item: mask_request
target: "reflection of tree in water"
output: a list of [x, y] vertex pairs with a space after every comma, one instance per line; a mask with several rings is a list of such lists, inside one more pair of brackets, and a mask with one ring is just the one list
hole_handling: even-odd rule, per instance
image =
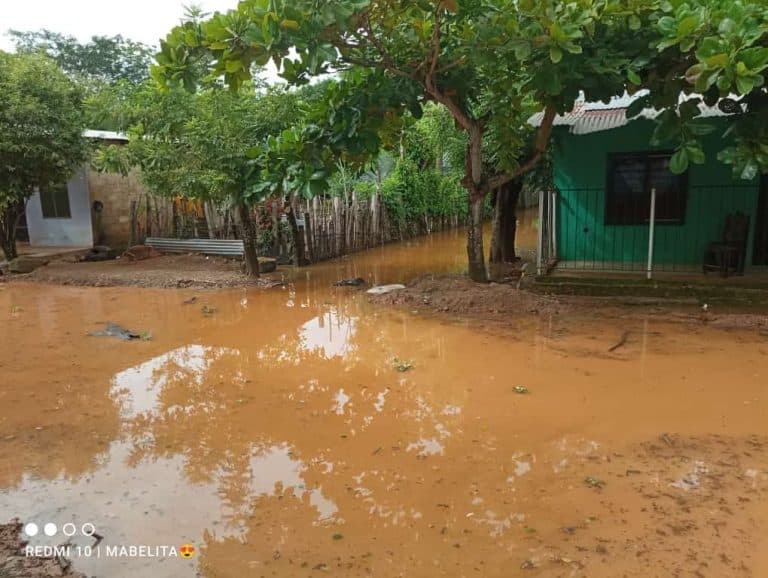
[[[6, 408], [0, 425], [0, 489], [11, 489], [21, 484], [25, 475], [48, 480], [60, 479], [75, 480], [97, 469], [108, 460], [111, 442], [118, 437], [120, 429], [119, 413], [116, 404], [104, 391], [87, 391], [75, 393], [81, 385], [65, 385], [58, 393], [54, 387], [48, 396], [37, 395], [17, 381], [4, 386]], [[81, 384], [87, 389], [92, 383]], [[31, 427], [30, 423], [39, 425]]]
[[[409, 524], [420, 516], [418, 494], [391, 491], [404, 481], [397, 460], [416, 461], [421, 438], [447, 444], [461, 413], [442, 414], [444, 402], [433, 408], [441, 392], [420, 391], [392, 366], [392, 356], [403, 355], [403, 326], [329, 316], [304, 321], [292, 334], [283, 334], [266, 346], [248, 349], [247, 344], [239, 349], [193, 345], [177, 349], [116, 376], [113, 390], [125, 416], [125, 431], [133, 447], [129, 463], [136, 466], [140, 461], [183, 456], [184, 472], [190, 482], [215, 485], [225, 513], [226, 535], [257, 542], [254, 531], [283, 536], [303, 532], [310, 526], [321, 529], [351, 515], [356, 524], [369, 525], [371, 516], [389, 527]], [[209, 547], [226, 552], [236, 545], [223, 542]], [[390, 458], [377, 457], [383, 450]]]

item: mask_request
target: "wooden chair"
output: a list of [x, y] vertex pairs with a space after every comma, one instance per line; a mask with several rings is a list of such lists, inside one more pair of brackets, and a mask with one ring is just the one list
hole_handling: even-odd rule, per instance
[[719, 271], [724, 278], [731, 272], [742, 276], [744, 272], [750, 217], [739, 211], [726, 216], [722, 240], [710, 243], [704, 256], [703, 270], [705, 274], [711, 271]]

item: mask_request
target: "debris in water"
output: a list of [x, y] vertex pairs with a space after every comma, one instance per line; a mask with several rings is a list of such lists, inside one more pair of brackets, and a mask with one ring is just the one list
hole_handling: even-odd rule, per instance
[[366, 292], [369, 294], [376, 295], [380, 295], [385, 294], [396, 291], [406, 289], [405, 285], [399, 284], [391, 284], [378, 286], [373, 287]]
[[526, 386], [518, 385], [513, 388], [513, 389], [515, 393], [522, 394], [529, 394], [529, 390]]
[[334, 285], [339, 287], [344, 286], [359, 287], [365, 285], [366, 283], [364, 279], [360, 277], [355, 278], [343, 279], [335, 283]]
[[117, 337], [123, 340], [131, 340], [140, 339], [142, 335], [133, 331], [128, 330], [112, 322], [106, 322], [106, 329], [102, 331], [96, 331], [89, 334], [91, 336], [104, 336]]
[[208, 305], [203, 305], [202, 309], [201, 307], [201, 312], [206, 316], [211, 316], [217, 312], [216, 308], [209, 307]]
[[629, 331], [624, 331], [618, 342], [608, 349], [609, 352], [613, 352], [626, 344], [630, 333]]
[[602, 489], [605, 485], [604, 481], [594, 477], [586, 477], [583, 482], [588, 486], [593, 488]]
[[394, 368], [399, 372], [406, 372], [414, 367], [412, 361], [408, 361], [402, 360], [396, 357], [393, 361]]
[[195, 296], [192, 297], [182, 302], [183, 305], [190, 305], [196, 303], [198, 298]]
[[335, 533], [332, 538], [336, 541], [341, 540], [343, 539], [343, 535], [339, 533]]
[[521, 564], [520, 568], [524, 570], [531, 570], [536, 568], [535, 564], [530, 560], [526, 560]]

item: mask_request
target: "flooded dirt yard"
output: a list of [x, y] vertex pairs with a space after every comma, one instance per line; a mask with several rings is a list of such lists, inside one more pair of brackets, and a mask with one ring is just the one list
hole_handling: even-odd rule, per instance
[[[622, 319], [544, 310], [511, 317], [505, 331], [370, 303], [363, 292], [330, 286], [337, 279], [359, 276], [376, 283], [403, 282], [425, 272], [457, 272], [464, 266], [463, 239], [454, 233], [380, 249], [300, 271], [283, 287], [208, 291], [68, 287], [12, 283], [0, 287], [0, 521], [36, 522], [42, 529], [30, 545], [63, 544], [66, 536], [44, 536], [43, 524], [91, 523], [103, 538], [101, 556], [72, 555], [73, 568], [90, 576], [119, 577], [371, 576], [700, 577], [768, 577], [768, 340], [753, 331], [739, 331], [632, 316]], [[195, 557], [108, 557], [105, 546], [142, 545], [152, 548], [193, 544]], [[110, 320], [144, 334], [145, 339], [129, 341], [90, 335]], [[94, 539], [74, 535], [71, 545], [93, 545]], [[607, 351], [626, 330], [630, 336], [621, 348]]]

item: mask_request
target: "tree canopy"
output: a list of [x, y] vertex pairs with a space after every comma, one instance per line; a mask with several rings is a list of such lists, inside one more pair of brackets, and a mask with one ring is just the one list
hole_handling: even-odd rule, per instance
[[[331, 71], [354, 71], [365, 107], [353, 106], [351, 113], [360, 119], [336, 138], [347, 147], [359, 137], [368, 141], [367, 122], [390, 111], [410, 110], [416, 115], [425, 100], [443, 104], [467, 136], [464, 183], [470, 195], [472, 221], [468, 231], [469, 273], [476, 280], [486, 279], [482, 242], [482, 203], [486, 194], [528, 172], [544, 155], [555, 114], [569, 111], [581, 93], [587, 100], [607, 100], [612, 96], [646, 87], [651, 93], [644, 102], [663, 109], [655, 139], [676, 144], [673, 170], [685, 170], [689, 162], [705, 162], [698, 137], [708, 130], [695, 119], [699, 115], [696, 98], [680, 105], [680, 95], [699, 91], [708, 103], [721, 101], [739, 114], [731, 122], [735, 143], [719, 156], [745, 178], [766, 169], [765, 73], [768, 62], [768, 15], [763, 2], [743, 0], [575, 0], [567, 3], [553, 0], [244, 0], [232, 11], [216, 14], [207, 21], [176, 27], [162, 44], [155, 75], [164, 83], [194, 86], [197, 63], [207, 58], [211, 77], [222, 77], [235, 88], [249, 78], [251, 65], [274, 61], [287, 81], [298, 84]], [[546, 111], [537, 135], [532, 137], [527, 118], [534, 109]], [[334, 118], [344, 115], [337, 109], [329, 110]], [[384, 89], [397, 83], [397, 90]]]
[[93, 36], [87, 43], [82, 43], [73, 37], [44, 29], [37, 31], [26, 31], [10, 30], [9, 34], [19, 53], [44, 53], [52, 59], [68, 74], [84, 81], [111, 84], [121, 81], [126, 81], [132, 84], [140, 84], [148, 78], [150, 66], [153, 60], [153, 48], [138, 42], [132, 41], [121, 36]]
[[86, 159], [86, 144], [83, 137], [82, 90], [45, 56], [34, 54], [10, 54], [0, 52], [0, 229], [3, 250], [8, 258], [15, 257], [15, 229], [17, 218], [23, 211], [24, 203], [36, 189], [67, 182], [75, 170]]

